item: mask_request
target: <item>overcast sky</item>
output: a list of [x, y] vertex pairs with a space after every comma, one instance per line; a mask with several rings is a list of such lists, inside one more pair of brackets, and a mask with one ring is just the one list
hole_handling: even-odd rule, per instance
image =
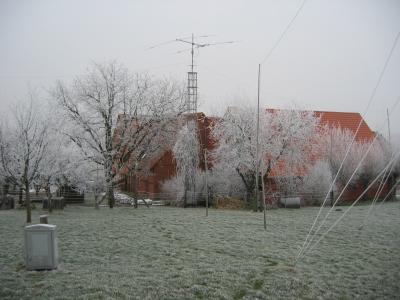
[[[185, 44], [176, 42], [148, 50], [150, 46], [180, 37], [194, 35], [214, 35], [197, 41], [208, 43], [236, 40], [234, 44], [218, 45], [202, 48], [196, 52], [195, 60], [199, 78], [200, 111], [210, 114], [223, 111], [226, 106], [242, 101], [256, 105], [258, 65], [264, 58], [301, 5], [302, 0], [272, 1], [161, 1], [61, 1], [51, 0], [37, 1], [0, 0], [0, 112], [7, 112], [10, 103], [24, 96], [29, 88], [47, 89], [58, 79], [69, 81], [75, 76], [83, 73], [92, 61], [100, 62], [116, 60], [127, 66], [131, 71], [148, 72], [157, 76], [173, 77], [184, 82], [190, 61], [190, 52], [175, 53], [188, 48]], [[400, 0], [345, 0], [341, 1], [321, 0], [308, 0], [297, 18], [272, 55], [262, 67], [261, 86], [261, 102], [265, 107], [284, 108], [294, 104], [308, 109], [357, 112], [364, 113], [370, 96], [397, 34], [400, 30]], [[365, 117], [372, 129], [387, 134], [386, 109], [391, 108], [400, 95], [400, 43], [396, 48], [375, 98]], [[390, 120], [392, 132], [400, 133], [400, 106], [392, 112]]]

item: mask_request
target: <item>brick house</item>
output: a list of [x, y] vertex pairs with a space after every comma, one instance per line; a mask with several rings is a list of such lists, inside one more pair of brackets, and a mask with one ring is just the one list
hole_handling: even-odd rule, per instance
[[[135, 176], [131, 173], [127, 172], [120, 174], [121, 179], [120, 187], [123, 191], [134, 192], [137, 186], [137, 192], [141, 194], [147, 194], [148, 196], [153, 198], [162, 192], [161, 189], [162, 183], [176, 175], [176, 164], [173, 157], [172, 149], [165, 147], [157, 157], [148, 158], [144, 163], [148, 164], [148, 168], [150, 172], [147, 176]], [[197, 124], [200, 148], [200, 153], [204, 153], [205, 148], [209, 151], [213, 149], [215, 144], [211, 137], [211, 128], [216, 119], [215, 117], [207, 117], [204, 113], [200, 113], [185, 115], [176, 120], [176, 131], [178, 132], [187, 119], [194, 119]], [[199, 155], [200, 163], [199, 167], [204, 170], [205, 166], [204, 155]], [[208, 168], [210, 168], [210, 162], [208, 162]]]
[[[123, 191], [134, 192], [137, 187], [137, 192], [141, 194], [145, 194], [152, 198], [156, 198], [162, 192], [161, 188], [163, 182], [175, 176], [176, 172], [176, 166], [171, 149], [165, 147], [157, 157], [150, 158], [145, 162], [150, 170], [150, 174], [146, 176], [135, 176], [129, 172], [125, 172], [120, 175], [121, 180], [120, 187]], [[326, 125], [330, 127], [340, 127], [343, 129], [347, 129], [355, 133], [361, 120], [360, 128], [356, 136], [356, 141], [372, 141], [376, 135], [368, 126], [359, 113], [343, 112], [315, 111], [315, 116], [320, 118], [321, 125]], [[201, 153], [206, 149], [210, 152], [215, 146], [216, 142], [212, 140], [211, 131], [212, 125], [219, 120], [214, 117], [208, 117], [203, 113], [196, 113], [198, 114], [186, 115], [177, 121], [177, 132], [181, 127], [187, 118], [196, 119], [198, 131], [200, 141]], [[362, 193], [363, 189], [362, 185], [357, 185], [347, 189], [343, 196], [343, 199], [356, 199]], [[204, 156], [201, 154], [199, 167], [204, 170], [205, 168]], [[369, 198], [374, 196], [376, 189], [372, 188], [368, 193]], [[386, 194], [389, 188], [385, 185], [382, 195]], [[212, 166], [212, 162], [208, 162], [208, 169]]]

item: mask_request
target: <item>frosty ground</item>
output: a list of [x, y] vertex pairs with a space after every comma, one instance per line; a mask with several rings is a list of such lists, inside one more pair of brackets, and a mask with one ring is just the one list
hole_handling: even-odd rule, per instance
[[[319, 208], [303, 208], [299, 210], [282, 209], [267, 211], [268, 225], [267, 231], [263, 230], [261, 213], [247, 211], [215, 210], [211, 209], [206, 219], [204, 209], [189, 209], [162, 207], [119, 208], [94, 210], [88, 207], [69, 206], [62, 211], [55, 211], [49, 218], [50, 223], [57, 225], [61, 261], [58, 271], [25, 271], [23, 255], [23, 229], [25, 225], [25, 212], [16, 210], [10, 211], [0, 211], [0, 299], [100, 299], [104, 298], [163, 299], [269, 299], [273, 298], [334, 299], [358, 298], [362, 299], [395, 298], [400, 296], [400, 259], [398, 251], [400, 247], [400, 202], [391, 202], [375, 209], [363, 230], [359, 230], [369, 206], [358, 206], [327, 236], [315, 250], [294, 266], [293, 261], [317, 213]], [[328, 220], [330, 224], [344, 212], [335, 210]], [[41, 210], [34, 210], [33, 220], [37, 220]]]

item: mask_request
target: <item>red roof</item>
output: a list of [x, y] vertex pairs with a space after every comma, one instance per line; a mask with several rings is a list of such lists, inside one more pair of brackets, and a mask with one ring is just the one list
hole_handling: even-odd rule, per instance
[[342, 129], [346, 129], [350, 130], [354, 133], [356, 132], [359, 125], [361, 121], [360, 127], [356, 136], [357, 141], [372, 140], [374, 137], [374, 133], [365, 122], [362, 117], [359, 113], [345, 112], [316, 111], [315, 110], [315, 115], [321, 118], [321, 123], [330, 127], [341, 127]]
[[[359, 113], [347, 112], [318, 111], [313, 111], [316, 117], [320, 117], [321, 125], [326, 125], [332, 128], [339, 127], [342, 129], [347, 129], [354, 133], [356, 132], [359, 125], [360, 127], [356, 136], [356, 141], [368, 141], [372, 140], [375, 136], [374, 132], [371, 130], [362, 117]], [[278, 111], [278, 109], [267, 108], [266, 111], [271, 112]]]

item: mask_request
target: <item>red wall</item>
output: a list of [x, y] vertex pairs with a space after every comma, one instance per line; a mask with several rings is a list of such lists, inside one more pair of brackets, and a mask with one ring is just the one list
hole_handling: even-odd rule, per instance
[[[176, 172], [176, 164], [173, 158], [172, 150], [166, 150], [158, 160], [154, 164], [151, 168], [152, 175], [148, 176], [142, 176], [136, 182], [136, 177], [133, 175], [123, 175], [124, 179], [120, 187], [123, 191], [135, 192], [135, 187], [138, 183], [138, 192], [141, 194], [148, 194], [149, 197], [155, 197], [162, 192], [162, 183], [167, 180], [175, 176]], [[192, 117], [196, 116], [197, 122], [198, 134], [200, 142], [200, 156], [199, 158], [200, 162], [199, 167], [204, 170], [205, 169], [204, 152], [205, 148], [209, 151], [215, 147], [215, 143], [211, 137], [211, 128], [216, 119], [207, 117], [202, 113], [198, 113]], [[211, 167], [212, 163], [208, 160], [208, 167]]]

